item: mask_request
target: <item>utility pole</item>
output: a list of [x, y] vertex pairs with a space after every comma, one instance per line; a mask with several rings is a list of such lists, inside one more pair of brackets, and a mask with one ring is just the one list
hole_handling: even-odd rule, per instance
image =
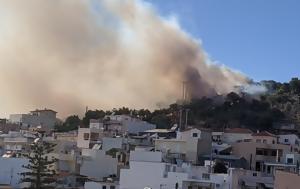
[[183, 117], [182, 119], [184, 108], [185, 103], [186, 105], [187, 97], [187, 81], [182, 81], [182, 97], [179, 110], [179, 127], [182, 132], [186, 127], [187, 129], [188, 114], [188, 110], [185, 110], [185, 122], [183, 125]]
[[182, 83], [182, 105], [184, 104], [186, 93], [185, 95], [186, 91], [186, 83], [184, 80]]
[[189, 109], [186, 109], [185, 112], [185, 128], [187, 128], [188, 124], [188, 115]]
[[182, 96], [181, 101], [179, 105], [179, 127], [180, 129], [178, 130], [182, 131], [184, 130], [183, 126], [182, 121], [183, 108], [185, 99], [185, 93], [186, 89], [185, 88], [186, 82], [184, 81], [182, 81]]
[[182, 131], [183, 131], [182, 124], [182, 107], [180, 107], [179, 114], [179, 130]]

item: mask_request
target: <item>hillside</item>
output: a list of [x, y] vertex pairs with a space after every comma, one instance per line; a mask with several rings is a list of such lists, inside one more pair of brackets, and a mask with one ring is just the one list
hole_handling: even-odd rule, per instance
[[250, 95], [243, 93], [239, 94], [232, 92], [226, 95], [211, 97], [212, 98], [205, 97], [198, 99], [193, 99], [183, 104], [185, 105], [172, 104], [167, 108], [151, 111], [147, 109], [136, 110], [127, 108], [125, 107], [109, 111], [97, 110], [88, 110], [82, 120], [77, 116], [72, 115], [67, 118], [62, 127], [58, 127], [60, 131], [64, 131], [77, 129], [78, 125], [80, 124], [87, 127], [90, 119], [97, 119], [102, 118], [106, 115], [115, 114], [127, 114], [155, 124], [160, 128], [170, 128], [173, 124], [177, 124], [180, 119], [180, 111], [182, 111], [182, 123], [184, 124], [187, 116], [188, 125], [192, 125], [196, 127], [204, 127], [216, 129], [221, 129], [229, 127], [242, 127], [249, 128], [253, 130], [259, 129], [272, 130], [273, 123], [283, 120], [300, 123], [300, 81], [298, 78], [294, 78], [288, 83], [282, 83], [274, 81], [262, 81], [260, 84], [266, 87], [267, 91], [266, 93], [258, 96], [256, 95]]

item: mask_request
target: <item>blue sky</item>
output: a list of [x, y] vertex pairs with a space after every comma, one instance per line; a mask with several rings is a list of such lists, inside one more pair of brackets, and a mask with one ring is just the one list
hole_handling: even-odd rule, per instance
[[207, 53], [215, 60], [232, 68], [240, 71], [257, 81], [268, 79], [284, 82], [289, 81], [291, 77], [300, 77], [300, 0], [145, 0], [152, 3], [161, 16], [166, 16], [175, 15], [183, 29], [193, 36], [202, 40], [202, 44]]

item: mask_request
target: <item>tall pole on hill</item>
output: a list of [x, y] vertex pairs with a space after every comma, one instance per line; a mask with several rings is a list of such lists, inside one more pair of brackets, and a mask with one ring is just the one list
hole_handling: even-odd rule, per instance
[[185, 109], [185, 128], [187, 128], [188, 124], [188, 115], [189, 109]]
[[187, 113], [186, 111], [185, 120], [186, 118], [185, 124], [183, 124], [183, 120], [182, 115], [183, 117], [184, 106], [186, 102], [187, 94], [187, 83], [188, 82], [184, 81], [182, 83], [182, 97], [180, 106], [179, 115], [179, 125], [180, 131], [183, 131], [185, 128], [187, 124]]

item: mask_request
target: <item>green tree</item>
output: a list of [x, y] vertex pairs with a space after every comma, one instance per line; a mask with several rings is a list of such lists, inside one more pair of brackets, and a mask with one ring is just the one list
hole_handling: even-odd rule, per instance
[[300, 92], [300, 80], [297, 78], [292, 78], [290, 82], [289, 83], [291, 91], [297, 94], [299, 94]]
[[102, 110], [88, 110], [85, 114], [85, 116], [82, 121], [84, 126], [87, 127], [89, 126], [90, 119], [101, 119], [105, 117], [106, 114], [107, 113]]
[[139, 109], [137, 113], [139, 117], [139, 118], [145, 121], [150, 121], [151, 113], [148, 109], [140, 109], [140, 111]]
[[64, 123], [64, 125], [71, 127], [78, 127], [78, 125], [79, 125], [81, 121], [78, 115], [74, 115], [67, 117]]
[[126, 107], [122, 107], [122, 108], [117, 109], [119, 110], [115, 109], [114, 111], [115, 115], [130, 115], [132, 110], [130, 110], [130, 109]]
[[55, 145], [41, 140], [42, 139], [36, 139], [34, 143], [30, 146], [31, 149], [29, 153], [25, 154], [22, 155], [29, 160], [29, 164], [27, 165], [22, 166], [28, 170], [28, 171], [20, 173], [21, 177], [22, 175], [21, 183], [30, 183], [29, 189], [50, 189], [55, 188], [56, 178], [56, 173], [54, 169], [55, 162], [58, 160], [48, 155], [52, 152], [53, 152]]
[[290, 85], [287, 83], [283, 83], [278, 90], [279, 95], [280, 94], [289, 93], [290, 91]]
[[171, 127], [171, 121], [169, 117], [167, 115], [163, 114], [160, 114], [153, 116], [151, 120], [151, 123], [155, 124], [158, 127], [156, 128], [163, 129], [167, 129]]
[[67, 117], [64, 123], [60, 125], [55, 125], [55, 131], [60, 132], [66, 132], [74, 130], [77, 130], [79, 126], [81, 123], [81, 121], [79, 117], [77, 116], [79, 115], [72, 115], [68, 117]]

